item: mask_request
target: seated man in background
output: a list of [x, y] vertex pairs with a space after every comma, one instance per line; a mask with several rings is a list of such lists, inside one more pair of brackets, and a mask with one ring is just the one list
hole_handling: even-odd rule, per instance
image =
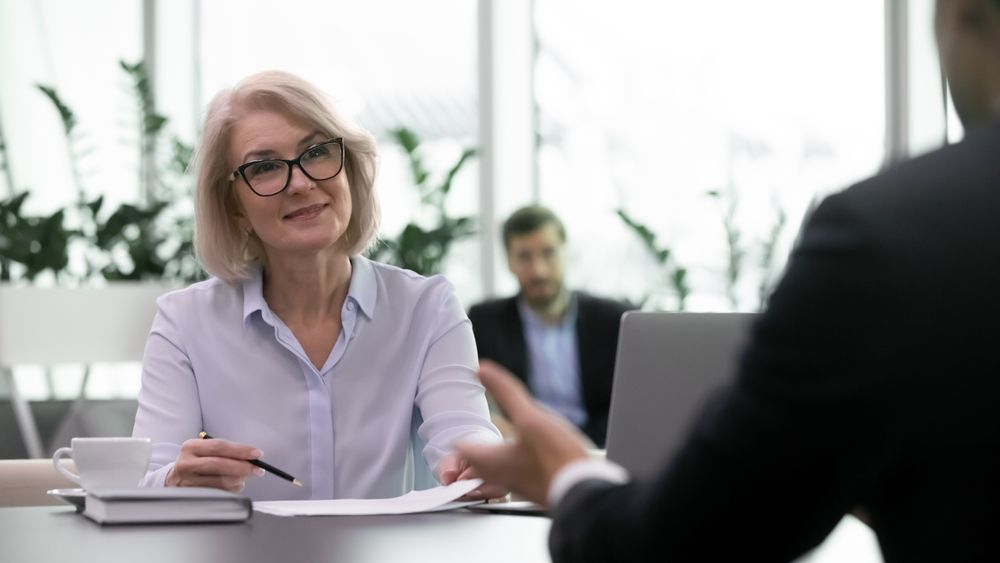
[[519, 281], [520, 291], [516, 296], [489, 301], [473, 306], [469, 312], [480, 357], [494, 360], [522, 377], [536, 398], [579, 427], [596, 446], [604, 447], [620, 319], [623, 313], [631, 308], [627, 304], [567, 289], [564, 282], [566, 233], [563, 223], [548, 208], [530, 205], [517, 211], [503, 224], [502, 232], [509, 268]]

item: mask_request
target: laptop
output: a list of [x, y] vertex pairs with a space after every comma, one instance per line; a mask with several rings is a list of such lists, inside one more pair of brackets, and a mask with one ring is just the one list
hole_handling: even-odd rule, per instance
[[625, 467], [634, 478], [653, 476], [682, 444], [692, 423], [711, 393], [734, 377], [740, 354], [748, 336], [750, 326], [756, 315], [751, 313], [710, 313], [628, 312], [622, 317], [616, 361], [606, 444], [606, 458]]

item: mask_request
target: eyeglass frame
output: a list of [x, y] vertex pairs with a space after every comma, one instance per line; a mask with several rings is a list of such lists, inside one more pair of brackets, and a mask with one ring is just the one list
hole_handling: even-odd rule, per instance
[[[283, 192], [289, 187], [294, 166], [298, 166], [306, 177], [314, 181], [325, 181], [336, 177], [343, 171], [346, 157], [346, 148], [343, 141], [343, 137], [338, 137], [313, 144], [294, 159], [267, 158], [252, 161], [242, 164], [233, 171], [229, 178], [230, 183], [241, 177], [251, 191], [259, 197], [273, 197]], [[265, 195], [256, 191], [245, 175], [245, 170], [249, 167], [264, 162], [284, 162], [287, 166], [288, 173], [283, 188], [273, 193]], [[339, 145], [341, 154], [341, 162], [338, 171], [331, 176], [324, 178], [317, 178], [313, 176], [302, 166], [301, 161], [306, 154], [317, 147], [333, 143]]]

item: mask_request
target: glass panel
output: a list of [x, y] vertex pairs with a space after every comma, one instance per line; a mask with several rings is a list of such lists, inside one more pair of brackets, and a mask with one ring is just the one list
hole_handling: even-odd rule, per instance
[[[677, 305], [666, 274], [615, 214], [620, 207], [655, 232], [660, 243], [672, 250], [677, 264], [688, 269], [690, 310], [756, 310], [761, 289], [781, 267], [803, 214], [813, 200], [876, 171], [883, 156], [884, 119], [883, 6], [878, 2], [855, 0], [826, 4], [788, 0], [705, 2], [652, 2], [625, 0], [610, 11], [604, 3], [563, 0], [537, 0], [538, 50], [536, 92], [540, 115], [540, 199], [566, 218], [571, 244], [569, 279], [594, 291], [646, 302], [648, 306], [673, 308]], [[770, 267], [760, 266], [781, 213], [786, 217]], [[738, 241], [735, 254], [727, 243], [727, 233]]]
[[[0, 2], [0, 60], [0, 117], [16, 191], [31, 190], [25, 211], [45, 214], [76, 200], [78, 188], [93, 196], [104, 194], [109, 204], [136, 199], [139, 192], [139, 136], [136, 99], [119, 61], [136, 62], [141, 56], [141, 2], [52, 0], [41, 2]], [[37, 84], [50, 86], [64, 105], [72, 112], [75, 122], [69, 142], [55, 105], [38, 89]], [[0, 177], [0, 198], [9, 194], [7, 178]], [[104, 32], [112, 25], [113, 33]], [[109, 25], [109, 13], [114, 15]]]

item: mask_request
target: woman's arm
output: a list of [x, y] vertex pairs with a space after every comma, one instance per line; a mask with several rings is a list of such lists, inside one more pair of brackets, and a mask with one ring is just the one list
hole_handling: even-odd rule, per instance
[[138, 406], [132, 436], [151, 438], [153, 443], [152, 459], [146, 476], [143, 481], [143, 486], [163, 486], [166, 476], [180, 452], [181, 444], [187, 439], [195, 437], [201, 429], [201, 415], [195, 378], [189, 358], [184, 350], [169, 302], [161, 298], [144, 351], [141, 387], [138, 396]]
[[[426, 460], [441, 482], [446, 484], [455, 480], [473, 477], [464, 461], [454, 450], [454, 445], [460, 441], [498, 444], [502, 442], [501, 434], [491, 422], [484, 389], [476, 376], [478, 366], [477, 351], [471, 325], [449, 284], [442, 284], [443, 293], [438, 311], [428, 317], [433, 320], [433, 332], [420, 374], [415, 402], [424, 420], [417, 432], [427, 444], [423, 452]], [[496, 491], [496, 496], [501, 496], [507, 491]]]
[[151, 438], [153, 443], [152, 457], [148, 471], [142, 482], [142, 486], [206, 486], [238, 491], [243, 488], [246, 477], [261, 474], [259, 470], [244, 460], [260, 457], [260, 452], [251, 446], [226, 442], [222, 440], [199, 440], [195, 438], [202, 429], [202, 414], [195, 374], [174, 319], [176, 314], [170, 303], [161, 299], [159, 309], [153, 323], [144, 353], [142, 379], [133, 431], [133, 436]]

